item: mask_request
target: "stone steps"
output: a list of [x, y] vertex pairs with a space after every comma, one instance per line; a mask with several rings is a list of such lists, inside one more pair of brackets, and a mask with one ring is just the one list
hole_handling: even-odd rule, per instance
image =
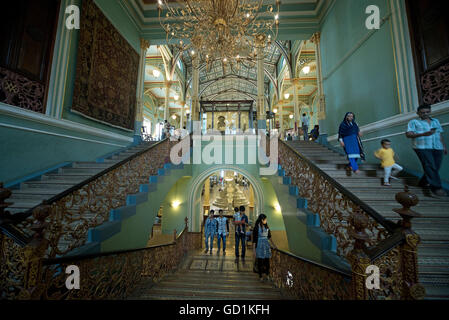
[[205, 300], [274, 300], [278, 300], [283, 298], [279, 289], [274, 286], [272, 282], [260, 282], [257, 274], [250, 272], [230, 272], [208, 271], [201, 271], [180, 269], [174, 274], [168, 275], [158, 283], [153, 286], [144, 283], [129, 299], [150, 300], [194, 300], [198, 299]]
[[426, 289], [428, 299], [449, 299], [449, 197], [433, 197], [428, 190], [417, 187], [418, 177], [404, 176], [402, 172], [396, 180], [391, 180], [392, 187], [386, 187], [382, 186], [383, 171], [378, 164], [368, 164], [364, 163], [360, 165], [361, 174], [347, 177], [345, 169], [347, 162], [345, 156], [340, 156], [326, 148], [313, 143], [295, 141], [288, 143], [296, 150], [314, 163], [329, 175], [380, 214], [395, 222], [400, 220], [399, 215], [391, 210], [402, 207], [395, 200], [396, 193], [403, 191], [404, 184], [410, 186], [410, 192], [415, 193], [419, 198], [419, 204], [412, 209], [422, 215], [422, 217], [413, 219], [412, 223], [414, 231], [421, 236], [421, 242], [418, 248], [419, 279]]

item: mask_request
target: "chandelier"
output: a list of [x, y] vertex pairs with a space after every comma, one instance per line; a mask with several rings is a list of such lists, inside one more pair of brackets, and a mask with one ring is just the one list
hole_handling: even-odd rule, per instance
[[189, 50], [192, 57], [198, 56], [209, 67], [211, 63], [220, 59], [224, 65], [238, 66], [247, 62], [254, 63], [255, 58], [264, 58], [257, 56], [257, 49], [270, 45], [277, 37], [278, 33], [280, 0], [273, 0], [274, 4], [263, 6], [263, 0], [177, 0], [173, 4], [165, 0], [158, 0], [158, 7], [160, 23], [166, 34], [168, 44], [173, 44], [181, 50]]

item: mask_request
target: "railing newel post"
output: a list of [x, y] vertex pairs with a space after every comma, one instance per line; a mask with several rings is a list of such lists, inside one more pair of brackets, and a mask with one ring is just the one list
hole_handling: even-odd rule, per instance
[[400, 215], [402, 219], [399, 223], [400, 228], [405, 240], [400, 246], [402, 279], [402, 285], [401, 300], [422, 300], [425, 296], [425, 288], [419, 283], [418, 274], [418, 246], [421, 240], [418, 234], [413, 231], [411, 220], [416, 217], [420, 217], [422, 215], [410, 209], [411, 207], [416, 206], [419, 202], [418, 196], [410, 192], [408, 186], [405, 186], [404, 191], [396, 194], [395, 198], [398, 203], [402, 205], [402, 208], [392, 210]]
[[355, 211], [349, 219], [349, 222], [352, 227], [349, 231], [350, 236], [355, 239], [354, 248], [348, 255], [348, 260], [350, 261], [352, 272], [352, 300], [368, 300], [368, 292], [366, 286], [366, 281], [367, 275], [365, 272], [367, 267], [371, 264], [371, 260], [365, 252], [365, 242], [369, 240], [369, 237], [365, 230], [368, 225], [368, 218], [360, 211]]

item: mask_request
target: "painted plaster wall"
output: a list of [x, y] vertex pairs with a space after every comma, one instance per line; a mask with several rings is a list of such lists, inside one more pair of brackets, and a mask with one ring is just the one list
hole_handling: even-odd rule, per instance
[[[73, 94], [76, 72], [77, 55], [79, 36], [79, 31], [73, 29], [68, 35], [70, 43], [68, 51], [67, 73], [67, 77], [65, 80], [65, 90], [64, 95], [62, 116], [63, 118], [71, 121], [80, 123], [126, 136], [133, 136], [133, 132], [112, 127], [71, 112], [70, 110], [73, 102]], [[117, 1], [95, 0], [95, 2], [109, 20], [120, 33], [139, 54], [140, 48], [139, 32], [120, 6]], [[82, 0], [74, 0], [75, 4], [82, 6]]]
[[[157, 184], [157, 191], [149, 193], [147, 201], [136, 206], [136, 214], [122, 221], [121, 232], [102, 242], [101, 247], [101, 252], [107, 252], [121, 250], [128, 250], [146, 247], [158, 211], [161, 205], [164, 205], [164, 210], [170, 210], [164, 202], [165, 198], [170, 199], [175, 194], [171, 191], [177, 182], [182, 185], [189, 182], [188, 176], [192, 170], [190, 166], [185, 165], [182, 170], [172, 169], [169, 175], [163, 177], [163, 181]], [[178, 233], [182, 231], [184, 224], [184, 220], [185, 214], [184, 209], [188, 207], [183, 200], [178, 212], [169, 212], [163, 216], [163, 222], [171, 231], [166, 233], [172, 234], [174, 229], [178, 229]], [[187, 191], [184, 189], [178, 193], [179, 199], [184, 199], [183, 192]]]
[[[307, 226], [297, 217], [296, 198], [290, 195], [289, 196], [288, 187], [282, 184], [282, 178], [277, 176], [270, 176], [267, 180], [275, 194], [274, 195], [281, 205], [282, 211], [281, 215], [287, 236], [288, 241], [289, 251], [298, 256], [317, 262], [321, 262], [321, 250], [310, 241], [307, 235]], [[271, 220], [269, 218], [270, 224], [271, 228]], [[279, 212], [274, 214], [279, 215]]]
[[[393, 48], [393, 40], [392, 17], [388, 15], [390, 11], [389, 0], [337, 0], [322, 25], [321, 34], [321, 46], [323, 83], [326, 100], [326, 119], [320, 122], [320, 131], [332, 136], [338, 133], [338, 127], [347, 111], [354, 112], [359, 126], [367, 125], [406, 112], [406, 110], [401, 110], [397, 76], [399, 71]], [[408, 124], [404, 123], [393, 127], [382, 128], [363, 136], [364, 140], [371, 140], [364, 143], [368, 162], [378, 162], [373, 155], [374, 150], [378, 149], [381, 141], [385, 136], [393, 142], [393, 146], [400, 159], [399, 163], [408, 169], [419, 174], [423, 172], [421, 165], [411, 147], [411, 141], [403, 136], [394, 134], [405, 132]], [[365, 8], [371, 4], [379, 6], [381, 17], [388, 17], [385, 23], [365, 41], [358, 47], [359, 42], [370, 32], [365, 26]], [[443, 180], [449, 181], [449, 161], [444, 161], [440, 173]], [[437, 117], [442, 124], [448, 122], [449, 110], [440, 113]], [[408, 32], [404, 26], [402, 35], [409, 52], [410, 48]], [[411, 62], [408, 72], [411, 78], [414, 74], [413, 65]], [[449, 144], [449, 137], [445, 126], [444, 140]], [[407, 106], [401, 108], [417, 109], [417, 105]], [[402, 23], [407, 23], [404, 11], [402, 17]], [[413, 102], [416, 100], [415, 93], [412, 87]], [[338, 141], [330, 141], [332, 145], [337, 146]], [[399, 5], [400, 10], [404, 10], [404, 5]], [[349, 54], [346, 60], [342, 59]]]
[[[26, 120], [22, 118], [0, 114], [0, 134], [1, 138], [0, 145], [0, 181], [7, 183], [21, 178], [38, 171], [42, 171], [64, 162], [81, 161], [94, 161], [99, 157], [130, 145], [133, 141], [126, 141], [104, 138], [72, 130], [60, 128], [49, 124], [31, 120]], [[17, 128], [6, 127], [4, 126], [12, 126]]]
[[[381, 18], [386, 15], [388, 11], [387, 0], [362, 0], [358, 1], [346, 0], [337, 0], [329, 13], [322, 27], [321, 34], [321, 45], [323, 84], [326, 97], [326, 118], [322, 123], [324, 131], [331, 135], [335, 134], [346, 112], [351, 111], [355, 113], [357, 121], [361, 125], [368, 124], [399, 113], [398, 99], [391, 31], [391, 18], [384, 25], [358, 47], [358, 43], [369, 33], [365, 26], [366, 15], [365, 10], [368, 5], [379, 5]], [[342, 59], [351, 51], [352, 54], [341, 64]], [[352, 52], [352, 48], [358, 48]]]

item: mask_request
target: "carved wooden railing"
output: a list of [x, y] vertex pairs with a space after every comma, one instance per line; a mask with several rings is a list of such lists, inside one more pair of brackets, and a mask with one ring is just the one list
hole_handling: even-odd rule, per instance
[[[337, 242], [337, 254], [351, 263], [352, 268], [351, 299], [419, 299], [425, 295], [424, 288], [420, 285], [418, 280], [417, 247], [420, 240], [418, 235], [411, 230], [411, 219], [420, 215], [409, 209], [418, 203], [417, 197], [406, 190], [396, 195], [396, 199], [404, 208], [394, 210], [404, 219], [396, 224], [384, 218], [368, 205], [354, 195], [310, 161], [287, 144], [282, 141], [279, 145], [279, 161], [288, 176], [292, 177], [292, 184], [298, 186], [300, 196], [308, 200], [308, 209], [319, 215], [322, 229], [327, 233], [334, 236]], [[365, 283], [367, 266], [374, 265], [380, 268], [380, 290], [368, 290]], [[335, 288], [331, 293], [337, 292]], [[341, 291], [342, 297], [346, 296]], [[326, 292], [326, 298], [330, 292]], [[309, 296], [312, 300], [314, 295]]]
[[287, 295], [300, 300], [350, 300], [352, 296], [351, 281], [351, 274], [340, 271], [294, 255], [275, 248], [272, 252], [272, 256], [270, 264], [270, 274], [277, 287], [283, 289]]
[[[42, 232], [38, 233], [34, 239], [33, 244], [23, 247], [16, 245], [7, 246], [16, 250], [14, 254], [8, 254], [8, 256], [15, 259], [1, 262], [14, 264], [15, 268], [6, 273], [3, 265], [0, 280], [0, 299], [48, 299], [52, 300], [97, 299], [126, 299], [143, 279], [149, 279], [154, 282], [158, 282], [163, 276], [176, 269], [187, 252], [200, 247], [201, 239], [201, 234], [188, 232], [186, 217], [184, 229], [178, 237], [175, 230], [173, 243], [140, 249], [83, 256], [74, 256], [52, 259], [42, 259], [42, 254], [48, 244]], [[80, 290], [69, 290], [66, 286], [67, 277], [66, 268], [73, 265], [80, 269]], [[5, 239], [9, 244], [13, 240]]]
[[57, 195], [46, 201], [41, 205], [22, 213], [10, 215], [5, 212], [0, 217], [2, 231], [23, 245], [30, 241], [33, 233], [33, 227], [35, 220], [33, 213], [38, 207], [45, 212], [46, 217], [45, 221], [48, 225], [45, 236], [49, 243], [46, 257], [51, 258], [64, 255], [76, 248], [80, 247], [86, 243], [89, 229], [100, 225], [109, 220], [110, 209], [115, 209], [126, 205], [126, 197], [131, 194], [139, 193], [139, 185], [149, 183], [150, 175], [157, 175], [157, 171], [169, 160], [169, 153], [170, 143], [167, 139], [149, 147], [139, 152], [69, 189]]
[[279, 161], [286, 173], [292, 180], [292, 184], [298, 186], [299, 192], [301, 197], [307, 199], [308, 209], [314, 213], [318, 214], [320, 218], [321, 228], [328, 234], [335, 236], [337, 243], [337, 254], [345, 258], [354, 246], [355, 239], [349, 237], [350, 225], [350, 220], [352, 215], [359, 212], [367, 218], [368, 224], [366, 228], [369, 235], [368, 245], [374, 246], [388, 237], [388, 235], [394, 232], [395, 226], [392, 222], [388, 221], [329, 176], [309, 160], [281, 140], [279, 144]]

